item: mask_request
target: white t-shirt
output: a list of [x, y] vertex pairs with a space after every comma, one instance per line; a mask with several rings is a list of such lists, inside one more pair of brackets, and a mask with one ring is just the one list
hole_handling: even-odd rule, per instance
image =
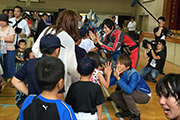
[[136, 29], [136, 22], [134, 20], [133, 24], [131, 20], [130, 22], [129, 22], [127, 27], [129, 31], [135, 31]]
[[[26, 37], [30, 35], [30, 30], [28, 24], [26, 20], [22, 19], [18, 24], [17, 27], [21, 28], [23, 30], [20, 32], [26, 34]], [[16, 22], [16, 21], [15, 17], [8, 20], [12, 22], [13, 23], [9, 23], [10, 26], [13, 26]], [[20, 37], [18, 34], [18, 41], [22, 39], [24, 39], [25, 41], [25, 37]], [[15, 38], [14, 43], [15, 44], [17, 40], [16, 41], [17, 37], [17, 34], [15, 34]], [[15, 25], [14, 30], [16, 27]]]
[[81, 43], [79, 44], [79, 48], [80, 47], [86, 50], [87, 53], [90, 49], [91, 49], [95, 47], [94, 42], [90, 39], [82, 39]]

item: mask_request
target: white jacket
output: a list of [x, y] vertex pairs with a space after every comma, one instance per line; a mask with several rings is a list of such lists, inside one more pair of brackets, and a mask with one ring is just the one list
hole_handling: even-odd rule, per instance
[[[75, 45], [74, 41], [68, 33], [64, 31], [60, 32], [57, 36], [61, 40], [61, 44], [66, 48], [60, 48], [60, 53], [58, 58], [60, 58], [64, 64], [65, 68], [65, 75], [64, 80], [65, 94], [64, 93], [65, 97], [67, 93], [70, 86], [72, 82], [71, 81], [71, 75], [77, 78], [79, 77], [79, 75], [77, 71], [76, 72], [77, 67], [77, 63], [75, 53]], [[36, 58], [40, 57], [43, 55], [39, 52], [39, 48], [40, 40], [44, 34], [44, 33], [47, 29], [47, 28], [43, 30], [34, 44], [32, 48], [33, 54], [34, 54]], [[52, 34], [55, 34], [55, 31], [53, 31]], [[48, 34], [51, 30], [50, 28], [49, 32], [47, 32]]]

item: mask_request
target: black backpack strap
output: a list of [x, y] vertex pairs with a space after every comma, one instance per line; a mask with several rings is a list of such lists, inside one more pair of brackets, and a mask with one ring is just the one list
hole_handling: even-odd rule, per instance
[[19, 24], [22, 20], [22, 18], [21, 18], [12, 26], [13, 28], [18, 25], [18, 22]]

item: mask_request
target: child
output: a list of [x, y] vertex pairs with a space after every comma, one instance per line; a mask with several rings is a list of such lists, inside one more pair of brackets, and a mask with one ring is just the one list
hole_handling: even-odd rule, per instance
[[79, 47], [83, 48], [83, 50], [84, 48], [86, 52], [87, 52], [93, 49], [94, 47], [95, 49], [95, 46], [93, 42], [90, 38], [88, 32], [90, 31], [86, 30], [83, 26], [82, 28], [78, 30], [80, 35], [82, 38], [82, 40], [80, 44], [79, 43]]
[[63, 88], [64, 84], [64, 73], [65, 73], [64, 69], [64, 65], [62, 61], [60, 59], [53, 57], [46, 56], [46, 57], [41, 58], [37, 63], [35, 67], [35, 76], [38, 83], [42, 90], [41, 94], [37, 96], [33, 95], [29, 95], [24, 102], [22, 107], [20, 111], [20, 115], [19, 116], [20, 120], [77, 120], [73, 111], [71, 107], [65, 103], [58, 99], [58, 92]]
[[[105, 63], [105, 67], [104, 71], [105, 75], [105, 77], [104, 79], [103, 73], [100, 69], [99, 71], [100, 64], [100, 60], [99, 55], [95, 52], [88, 52], [85, 57], [89, 57], [91, 59], [95, 61], [96, 65], [92, 75], [90, 78], [90, 81], [96, 83], [100, 85], [101, 84], [106, 88], [110, 87], [109, 86], [111, 73], [112, 70], [111, 67], [111, 63]], [[106, 77], [106, 81], [105, 79]]]
[[35, 58], [35, 57], [32, 52], [32, 48], [30, 47], [31, 48], [26, 48], [26, 50], [24, 52], [24, 60], [27, 61], [30, 59]]
[[16, 68], [16, 72], [19, 70], [24, 63], [25, 62], [24, 59], [24, 51], [26, 47], [26, 41], [22, 39], [20, 40], [19, 41], [19, 47], [16, 51], [16, 63], [15, 61]]
[[[23, 93], [18, 90], [16, 90], [16, 92], [15, 101], [18, 108], [20, 109], [23, 103], [27, 96]], [[35, 58], [32, 52], [31, 48], [27, 48], [24, 52], [24, 60], [27, 61], [30, 59]], [[27, 87], [28, 85], [28, 81], [26, 77], [24, 81], [23, 81], [26, 85]]]
[[72, 84], [71, 85], [68, 92], [66, 99], [65, 98], [66, 103], [70, 104], [75, 112], [75, 114], [78, 120], [86, 120], [84, 119], [93, 120], [101, 120], [102, 116], [102, 105], [105, 101], [105, 99], [102, 91], [100, 86], [96, 84], [89, 81], [90, 77], [91, 77], [95, 67], [95, 62], [92, 60], [88, 58], [84, 58], [79, 60], [78, 67], [77, 69], [81, 76], [80, 81], [77, 82]]
[[180, 74], [174, 74], [170, 73], [172, 74], [168, 74], [159, 80], [156, 86], [156, 92], [159, 97], [159, 103], [164, 111], [164, 113], [166, 117], [167, 118], [173, 120], [180, 120], [180, 101], [179, 103], [180, 99]]

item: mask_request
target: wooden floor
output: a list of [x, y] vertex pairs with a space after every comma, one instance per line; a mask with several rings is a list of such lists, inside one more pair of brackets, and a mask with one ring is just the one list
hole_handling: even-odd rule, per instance
[[[5, 87], [0, 95], [0, 120], [16, 120], [17, 117], [19, 113], [19, 109], [16, 107], [14, 99], [15, 93], [16, 88], [12, 88], [9, 84], [9, 86]], [[148, 104], [143, 104], [141, 105], [137, 104], [138, 109], [141, 113], [141, 120], [166, 120], [163, 111], [160, 106], [158, 102], [158, 97], [155, 92], [155, 87], [156, 83], [153, 83], [149, 81], [146, 81], [149, 86], [150, 87], [152, 92], [152, 96]], [[116, 112], [111, 102], [108, 101], [104, 103], [103, 108], [103, 120], [119, 120], [119, 118], [116, 118], [115, 115]], [[170, 63], [166, 62], [164, 71], [166, 74], [169, 73], [179, 73], [180, 71], [180, 67], [174, 65]], [[147, 61], [142, 58], [142, 51], [140, 51], [140, 57], [137, 68], [138, 71], [146, 65]], [[107, 89], [107, 91], [105, 91], [102, 87], [105, 97], [107, 97], [107, 92], [110, 94], [111, 93], [114, 91], [116, 86], [111, 86], [111, 87]], [[158, 77], [158, 81], [162, 76], [164, 75], [159, 75]], [[125, 120], [128, 120], [128, 118], [125, 118]], [[118, 110], [117, 107], [116, 110]], [[120, 112], [120, 109], [119, 110]]]

